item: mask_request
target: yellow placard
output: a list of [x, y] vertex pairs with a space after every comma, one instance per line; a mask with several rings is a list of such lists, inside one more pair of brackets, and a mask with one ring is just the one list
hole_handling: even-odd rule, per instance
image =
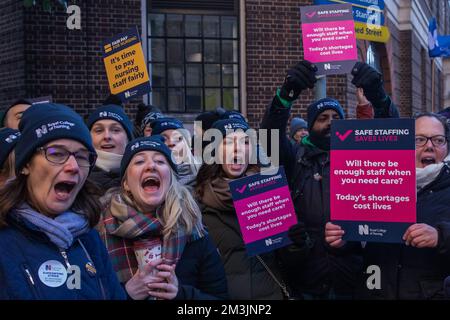
[[149, 76], [147, 71], [146, 64], [141, 44], [140, 42], [116, 53], [104, 58], [104, 62], [106, 70], [111, 93], [116, 94], [127, 90], [149, 81]]
[[355, 20], [355, 24], [356, 38], [362, 40], [366, 40], [376, 42], [386, 43], [389, 39], [390, 37], [390, 33], [388, 28], [384, 26], [380, 26], [376, 28], [374, 27], [370, 27], [367, 23], [357, 22]]

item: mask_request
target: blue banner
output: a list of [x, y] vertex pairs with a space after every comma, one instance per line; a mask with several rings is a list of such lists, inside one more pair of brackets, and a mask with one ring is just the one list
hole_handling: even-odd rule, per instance
[[337, 224], [346, 231], [342, 240], [375, 242], [394, 243], [400, 243], [402, 242], [401, 238], [406, 231], [413, 223], [386, 223], [382, 222], [352, 221], [338, 221]]
[[415, 150], [415, 142], [414, 137], [415, 127], [415, 123], [413, 119], [372, 119], [370, 120], [333, 120], [332, 125], [331, 144], [334, 150]]
[[[315, 0], [314, 3], [316, 5], [332, 4], [341, 3], [348, 3], [352, 4], [353, 16], [355, 21], [366, 23], [374, 23], [374, 21], [377, 21], [379, 25], [384, 25], [385, 21], [384, 12], [383, 14], [384, 6], [384, 1], [380, 0], [381, 1], [349, 1], [327, 0]], [[367, 8], [375, 5], [379, 7], [379, 12], [375, 11], [369, 10]]]
[[437, 27], [436, 18], [432, 18], [429, 23], [428, 41], [429, 57], [450, 57], [450, 35], [440, 36], [437, 31]]

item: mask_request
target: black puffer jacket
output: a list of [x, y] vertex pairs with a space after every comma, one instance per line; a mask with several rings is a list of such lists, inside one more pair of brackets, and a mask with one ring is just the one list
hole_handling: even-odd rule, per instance
[[[278, 97], [276, 95], [266, 111], [260, 128], [269, 129], [269, 137], [272, 129], [279, 130], [279, 155], [280, 165], [284, 166], [289, 183], [292, 197], [299, 221], [304, 222], [307, 230], [315, 244], [311, 250], [307, 259], [298, 260], [294, 263], [293, 259], [284, 268], [290, 287], [297, 293], [304, 293], [326, 298], [333, 291], [338, 297], [349, 298], [353, 296], [357, 281], [362, 268], [362, 258], [360, 254], [360, 246], [349, 244], [344, 250], [331, 250], [325, 242], [324, 235], [325, 224], [330, 220], [330, 171], [329, 153], [320, 149], [309, 143], [292, 145], [286, 135], [286, 128], [291, 109], [282, 105]], [[398, 111], [389, 98], [385, 106], [378, 106], [377, 110], [385, 109], [385, 112], [377, 111], [375, 116], [398, 117]], [[269, 152], [271, 147], [269, 143]]]
[[392, 244], [368, 243], [364, 250], [365, 266], [376, 265], [380, 267], [381, 277], [381, 289], [368, 290], [364, 285], [367, 279], [367, 274], [360, 283], [364, 286], [361, 287], [360, 298], [382, 299], [444, 299], [444, 280], [450, 273], [450, 167], [445, 165], [439, 176], [431, 183], [420, 191], [417, 196], [417, 223], [425, 223], [437, 229], [439, 234], [438, 247], [434, 248], [416, 248], [402, 244]]
[[110, 172], [105, 171], [97, 167], [94, 167], [91, 172], [89, 176], [89, 179], [104, 193], [111, 188], [120, 187], [121, 182], [120, 177], [120, 173], [119, 169], [110, 171]]
[[[228, 284], [228, 290], [230, 299], [243, 299], [247, 300], [268, 299], [274, 300], [283, 298], [280, 287], [274, 280], [257, 257], [248, 257], [242, 237], [235, 210], [226, 211], [218, 210], [210, 207], [203, 208], [203, 220], [208, 229], [209, 234], [219, 251], [226, 273]], [[277, 278], [281, 279], [275, 257], [274, 253], [260, 255], [260, 257]]]

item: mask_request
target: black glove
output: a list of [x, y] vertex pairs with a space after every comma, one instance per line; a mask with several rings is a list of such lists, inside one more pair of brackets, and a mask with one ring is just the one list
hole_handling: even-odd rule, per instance
[[308, 61], [305, 60], [300, 62], [294, 67], [288, 70], [287, 75], [282, 86], [280, 90], [280, 97], [283, 99], [291, 102], [297, 99], [301, 91], [308, 88], [312, 89], [316, 81], [315, 73], [317, 72], [317, 67]]
[[387, 95], [384, 89], [383, 84], [382, 75], [378, 71], [367, 64], [361, 62], [357, 62], [353, 68], [352, 72], [351, 72], [354, 77], [352, 81], [352, 84], [359, 88], [362, 88], [366, 97], [371, 103], [376, 105], [386, 100]]
[[311, 249], [314, 245], [314, 241], [310, 238], [308, 233], [306, 230], [305, 224], [302, 222], [300, 222], [295, 225], [291, 226], [288, 231], [288, 235], [291, 241], [297, 246], [302, 249]]

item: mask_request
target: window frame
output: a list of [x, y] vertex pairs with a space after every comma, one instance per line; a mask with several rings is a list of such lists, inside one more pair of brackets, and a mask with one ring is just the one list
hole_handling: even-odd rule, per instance
[[[147, 63], [150, 73], [152, 89], [160, 89], [164, 96], [165, 105], [157, 105], [162, 111], [170, 113], [196, 113], [213, 110], [217, 107], [225, 107], [226, 97], [225, 92], [229, 90], [233, 93], [231, 96], [233, 100], [231, 107], [227, 106], [226, 110], [234, 110], [241, 111], [241, 92], [242, 88], [241, 79], [241, 57], [240, 20], [239, 11], [235, 12], [210, 10], [189, 10], [167, 9], [154, 9], [148, 8], [146, 14], [146, 39]], [[169, 65], [171, 65], [168, 60], [168, 42], [175, 39], [181, 40], [183, 49], [183, 59], [179, 62], [183, 67], [183, 82], [181, 86], [169, 86]], [[200, 16], [202, 34], [199, 36], [187, 36], [185, 31], [186, 17], [191, 15]], [[187, 61], [186, 52], [186, 44], [189, 40], [200, 40], [201, 54], [202, 58], [200, 62]], [[182, 15], [183, 34], [176, 36], [168, 36], [168, 28], [167, 15]], [[219, 41], [219, 62], [211, 62], [205, 61], [205, 40]], [[219, 19], [218, 32], [218, 36], [213, 37], [204, 35], [204, 16], [217, 16]], [[190, 65], [201, 65], [201, 75], [200, 86], [188, 86], [187, 81], [187, 70]], [[219, 86], [208, 86], [206, 83], [206, 76], [205, 69], [208, 64], [213, 65], [219, 65]], [[152, 15], [164, 15], [164, 36], [155, 36], [150, 33]], [[164, 43], [164, 61], [154, 61], [151, 52], [152, 49], [151, 44], [153, 39], [162, 39]], [[170, 89], [180, 90], [183, 95], [183, 104], [180, 109], [176, 110], [170, 109], [169, 96]], [[223, 17], [234, 17], [236, 24], [236, 33], [230, 37], [226, 37], [222, 35]], [[153, 81], [153, 69], [152, 64], [164, 64], [164, 85], [155, 87]], [[188, 93], [189, 89], [196, 89], [201, 91], [200, 108], [194, 108], [188, 105]], [[220, 101], [219, 105], [211, 106], [207, 106], [206, 93], [207, 89], [220, 91]], [[223, 41], [231, 41], [232, 45], [233, 58], [233, 62], [224, 61], [223, 54]], [[224, 70], [225, 66], [232, 68], [232, 73], [233, 81], [232, 85], [224, 85]], [[146, 99], [149, 104], [152, 99], [152, 93], [151, 91]], [[237, 73], [233, 72], [237, 69]]]

